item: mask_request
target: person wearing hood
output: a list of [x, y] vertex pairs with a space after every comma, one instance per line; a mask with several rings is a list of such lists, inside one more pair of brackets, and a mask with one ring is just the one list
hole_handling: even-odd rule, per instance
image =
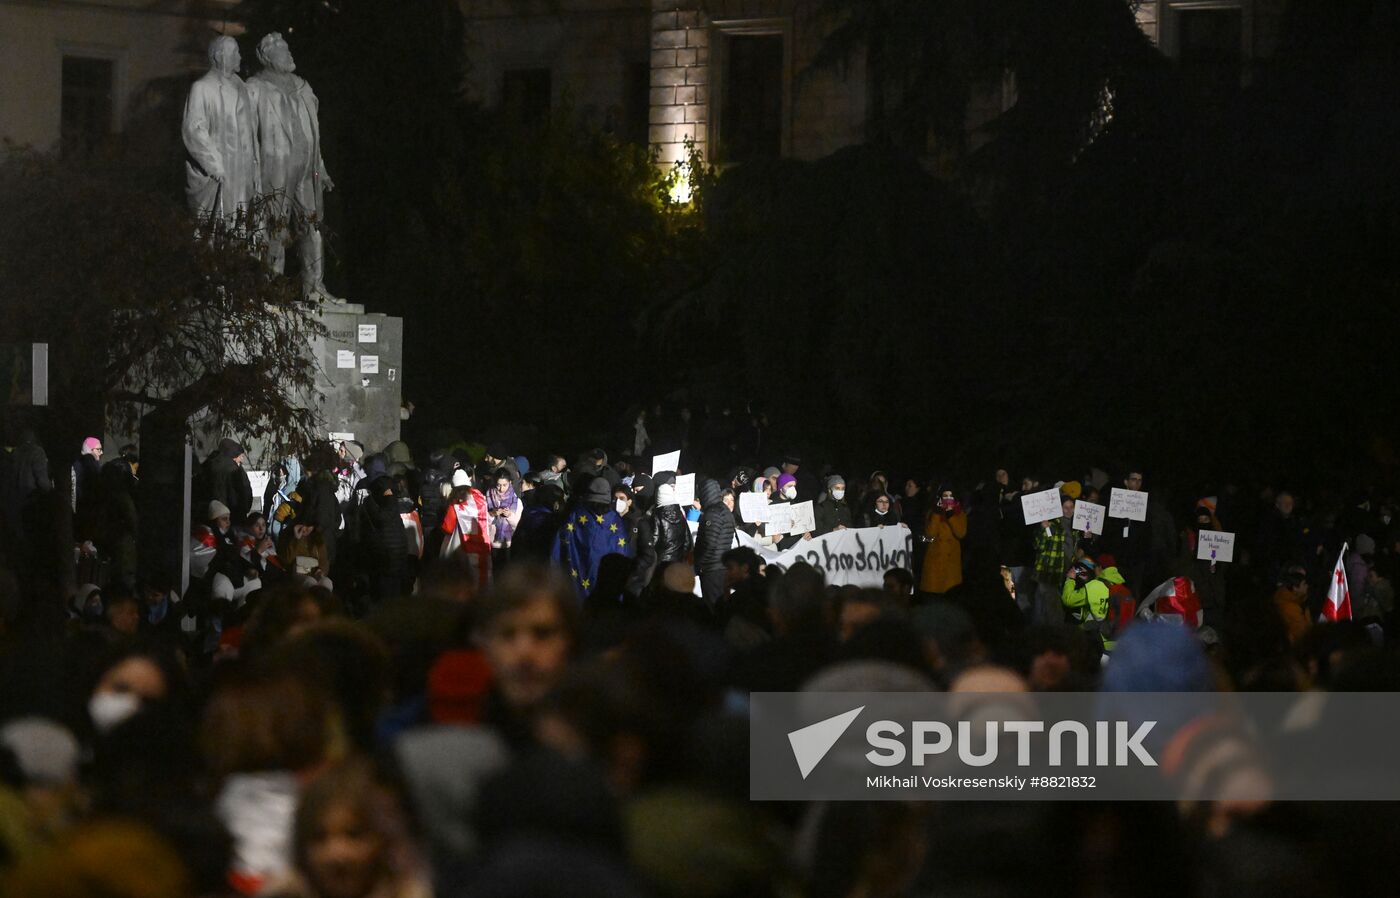
[[921, 576], [921, 591], [933, 594], [944, 594], [962, 584], [962, 555], [961, 542], [967, 534], [967, 516], [951, 489], [944, 487], [937, 492], [937, 504], [927, 514], [924, 529], [924, 541], [928, 547], [924, 558]]
[[736, 527], [733, 513], [724, 500], [724, 491], [717, 481], [706, 477], [699, 484], [696, 494], [703, 509], [695, 541], [695, 569], [700, 581], [702, 596], [711, 611], [716, 611], [726, 596], [726, 571], [723, 561], [724, 556], [733, 546]]
[[365, 551], [364, 559], [370, 575], [372, 595], [375, 600], [382, 601], [398, 598], [406, 593], [409, 546], [402, 516], [412, 509], [411, 501], [397, 496], [392, 479], [382, 474], [368, 484], [367, 496], [357, 511], [361, 518], [362, 547]]
[[475, 582], [477, 590], [485, 590], [491, 581], [491, 524], [485, 496], [472, 486], [472, 479], [467, 470], [459, 468], [452, 474], [450, 504], [439, 528], [443, 535], [439, 557], [461, 563]]
[[816, 536], [821, 536], [835, 531], [848, 529], [854, 522], [850, 504], [846, 499], [846, 485], [843, 477], [838, 474], [826, 478], [826, 494], [815, 505]]
[[614, 507], [613, 486], [605, 477], [598, 476], [591, 479], [580, 495], [580, 499], [570, 510], [557, 536], [551, 554], [551, 561], [563, 568], [580, 601], [586, 599], [598, 581], [598, 571], [604, 557], [612, 553], [635, 558], [635, 549], [627, 523]]
[[519, 525], [515, 529], [512, 545], [512, 558], [518, 561], [527, 560], [541, 562], [548, 561], [558, 531], [563, 526], [566, 501], [563, 489], [557, 482], [542, 482], [536, 488], [527, 492], [522, 499], [523, 509]]
[[[640, 595], [647, 589], [658, 570], [663, 570], [668, 564], [687, 560], [694, 547], [693, 537], [683, 510], [676, 501], [675, 473], [665, 472], [658, 475], [653, 482], [655, 505], [639, 520], [637, 540], [637, 565], [627, 585], [629, 594]], [[650, 501], [650, 496], [645, 490], [639, 497], [643, 502]]]
[[860, 519], [860, 526], [867, 528], [894, 526], [908, 527], [901, 521], [899, 513], [896, 509], [893, 497], [887, 493], [873, 495]]
[[232, 438], [225, 438], [220, 441], [216, 450], [210, 455], [205, 464], [209, 492], [208, 500], [220, 502], [228, 508], [233, 516], [240, 520], [252, 510], [253, 500], [251, 484], [245, 469], [246, 453], [242, 445]]

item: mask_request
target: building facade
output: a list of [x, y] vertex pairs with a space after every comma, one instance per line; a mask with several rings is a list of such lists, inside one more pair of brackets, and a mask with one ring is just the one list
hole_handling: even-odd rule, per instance
[[[682, 158], [687, 141], [721, 166], [766, 157], [818, 158], [864, 139], [868, 95], [863, 61], [859, 54], [837, 65], [813, 66], [832, 24], [820, 14], [821, 0], [459, 0], [466, 26], [466, 95], [487, 105], [512, 105], [524, 117], [538, 117], [566, 107], [584, 124], [657, 148], [663, 166]], [[206, 67], [205, 48], [214, 34], [238, 32], [227, 19], [238, 0], [0, 0], [0, 138], [42, 149], [86, 150], [137, 117], [154, 81], [192, 78]], [[1137, 23], [1190, 76], [1222, 87], [1246, 85], [1276, 49], [1285, 0], [1135, 0]], [[970, 128], [1015, 102], [1014, 77], [973, 99]]]
[[227, 28], [224, 17], [237, 3], [232, 0], [0, 0], [0, 139], [41, 150], [90, 151], [140, 117], [144, 107], [155, 100], [148, 94], [152, 85], [166, 79], [192, 77], [207, 67], [206, 47], [210, 39]]
[[[821, 0], [460, 0], [468, 31], [469, 94], [484, 103], [519, 103], [527, 114], [539, 116], [567, 102], [588, 121], [655, 146], [663, 166], [682, 159], [687, 141], [720, 166], [770, 156], [815, 159], [863, 139], [868, 103], [864, 64], [858, 56], [840, 65], [812, 66], [833, 24], [820, 15]], [[1140, 27], [1189, 77], [1237, 88], [1251, 81], [1257, 64], [1275, 52], [1285, 0], [1138, 0], [1132, 5]], [[1015, 103], [1014, 75], [974, 96], [969, 113], [969, 131]]]

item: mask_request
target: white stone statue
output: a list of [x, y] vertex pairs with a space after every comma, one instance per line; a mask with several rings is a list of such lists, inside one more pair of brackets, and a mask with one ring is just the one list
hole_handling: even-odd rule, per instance
[[186, 194], [192, 212], [203, 221], [215, 215], [231, 224], [240, 210], [246, 211], [251, 201], [260, 191], [255, 111], [248, 87], [237, 73], [241, 60], [237, 43], [231, 36], [219, 36], [208, 47], [210, 70], [192, 85], [184, 111], [182, 130], [183, 141], [189, 155], [186, 164]]
[[322, 192], [334, 189], [321, 157], [317, 98], [305, 80], [294, 74], [295, 62], [281, 33], [271, 32], [258, 43], [257, 55], [264, 68], [247, 82], [256, 114], [263, 191], [267, 196], [268, 210], [274, 222], [268, 235], [270, 265], [280, 274], [284, 269], [287, 242], [297, 238], [304, 294], [308, 298], [339, 303], [344, 301], [331, 296], [324, 286], [324, 246], [319, 228], [323, 217]]

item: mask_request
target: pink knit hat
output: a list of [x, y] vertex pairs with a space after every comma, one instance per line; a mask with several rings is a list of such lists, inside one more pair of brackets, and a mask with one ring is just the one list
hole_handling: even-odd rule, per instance
[[82, 444], [82, 452], [89, 454], [94, 450], [102, 450], [102, 443], [100, 439], [96, 437], [87, 437]]

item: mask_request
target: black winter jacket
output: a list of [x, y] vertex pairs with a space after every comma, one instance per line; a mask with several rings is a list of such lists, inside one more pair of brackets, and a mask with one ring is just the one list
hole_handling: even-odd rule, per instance
[[722, 557], [733, 545], [736, 527], [733, 513], [721, 501], [721, 487], [715, 480], [707, 479], [700, 484], [698, 493], [702, 506], [702, 513], [695, 542], [695, 568], [699, 573], [723, 568]]

